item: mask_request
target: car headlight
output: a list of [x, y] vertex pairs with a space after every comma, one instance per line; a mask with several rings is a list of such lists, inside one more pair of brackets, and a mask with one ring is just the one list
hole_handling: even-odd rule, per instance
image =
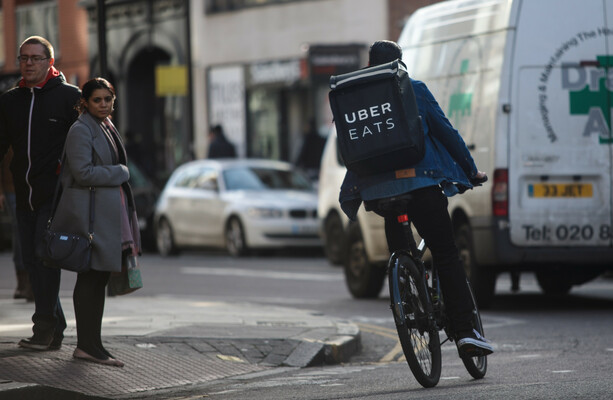
[[273, 208], [266, 208], [252, 207], [254, 208], [249, 208], [247, 212], [250, 217], [255, 218], [263, 218], [261, 219], [270, 218], [282, 218], [282, 210]]

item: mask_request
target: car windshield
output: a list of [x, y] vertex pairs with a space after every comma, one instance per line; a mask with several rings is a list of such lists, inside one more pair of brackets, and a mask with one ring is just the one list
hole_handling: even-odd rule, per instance
[[274, 189], [311, 190], [311, 185], [307, 178], [295, 171], [260, 167], [239, 167], [226, 170], [223, 173], [224, 180], [227, 190], [263, 190]]

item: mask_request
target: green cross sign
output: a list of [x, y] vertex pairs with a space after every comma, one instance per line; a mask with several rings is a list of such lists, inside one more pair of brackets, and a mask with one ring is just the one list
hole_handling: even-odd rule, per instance
[[592, 133], [598, 133], [600, 143], [613, 143], [613, 138], [611, 134], [611, 107], [613, 104], [613, 93], [607, 86], [608, 72], [610, 67], [613, 67], [613, 56], [597, 56], [597, 63], [599, 67], [605, 69], [605, 74], [598, 78], [598, 91], [591, 91], [589, 83], [586, 78], [586, 83], [582, 90], [569, 91], [570, 101], [570, 111], [571, 115], [588, 115], [588, 121], [584, 130], [584, 135], [588, 136]]
[[[471, 115], [472, 98], [473, 94], [469, 92], [462, 92], [461, 88], [462, 86], [462, 79], [460, 79], [458, 83], [458, 87], [456, 91], [451, 94], [449, 102], [448, 115], [449, 118], [456, 118], [460, 116]], [[460, 76], [464, 75], [468, 72], [469, 62], [468, 58], [461, 61], [460, 70]]]

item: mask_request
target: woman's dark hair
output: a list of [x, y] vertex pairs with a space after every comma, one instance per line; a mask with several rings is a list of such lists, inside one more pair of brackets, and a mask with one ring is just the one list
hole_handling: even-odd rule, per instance
[[394, 61], [398, 59], [402, 59], [402, 48], [395, 42], [387, 40], [381, 40], [373, 43], [369, 50], [369, 65], [372, 66], [388, 63]]
[[100, 77], [96, 77], [86, 82], [83, 86], [81, 96], [77, 109], [82, 113], [85, 109], [85, 105], [95, 90], [100, 89], [105, 89], [109, 91], [114, 99], [116, 98], [115, 90], [113, 86], [110, 82], [105, 79]]

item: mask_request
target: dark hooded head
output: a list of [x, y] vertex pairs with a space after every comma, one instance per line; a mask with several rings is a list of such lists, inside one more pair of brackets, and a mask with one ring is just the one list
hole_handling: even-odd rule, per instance
[[402, 59], [402, 50], [400, 46], [395, 42], [387, 40], [381, 40], [373, 43], [370, 48], [369, 53], [369, 65], [372, 66], [383, 64], [394, 61], [398, 59]]

